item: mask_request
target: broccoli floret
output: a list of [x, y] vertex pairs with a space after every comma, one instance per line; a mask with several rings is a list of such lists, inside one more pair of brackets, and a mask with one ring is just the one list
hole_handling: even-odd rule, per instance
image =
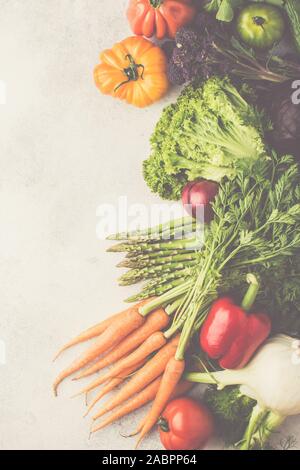
[[222, 390], [217, 390], [216, 386], [211, 386], [205, 391], [203, 400], [215, 417], [217, 435], [222, 438], [227, 446], [233, 445], [241, 440], [248, 425], [253, 408], [257, 402], [242, 394], [239, 387], [227, 387]]

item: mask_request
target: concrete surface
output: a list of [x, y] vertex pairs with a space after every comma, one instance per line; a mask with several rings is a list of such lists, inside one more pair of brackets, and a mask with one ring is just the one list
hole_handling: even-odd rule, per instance
[[[57, 372], [74, 357], [75, 351], [68, 352], [53, 366], [51, 360], [58, 347], [75, 334], [122, 307], [122, 300], [135, 290], [116, 286], [116, 278], [120, 273], [114, 266], [120, 257], [104, 252], [108, 244], [96, 238], [97, 208], [102, 203], [116, 204], [119, 196], [127, 195], [129, 201], [150, 204], [159, 201], [147, 189], [142, 179], [141, 163], [149, 151], [148, 139], [164, 105], [176, 97], [176, 89], [163, 101], [145, 110], [139, 110], [99, 94], [93, 83], [92, 72], [101, 50], [130, 34], [125, 15], [126, 0], [0, 0], [0, 81], [6, 83], [6, 104], [0, 104], [0, 221], [0, 295], [1, 303], [0, 332], [1, 350], [6, 349], [6, 363], [0, 365], [0, 449], [132, 449], [133, 441], [120, 436], [133, 430], [141, 414], [125, 419], [88, 440], [89, 420], [81, 418], [85, 407], [82, 399], [68, 399], [79, 387], [69, 382], [62, 386], [57, 400], [51, 394], [51, 384]], [[142, 448], [159, 449], [160, 445], [155, 432], [144, 444]], [[290, 421], [288, 432], [295, 432], [298, 423], [295, 419]]]

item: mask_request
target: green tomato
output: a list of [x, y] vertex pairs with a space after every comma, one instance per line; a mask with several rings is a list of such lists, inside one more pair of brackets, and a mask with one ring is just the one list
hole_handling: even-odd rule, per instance
[[238, 16], [236, 25], [238, 34], [245, 43], [252, 47], [259, 49], [267, 49], [271, 47], [282, 39], [285, 29], [285, 22], [283, 16], [278, 8], [274, 6], [266, 4], [259, 4], [255, 3], [243, 8]]

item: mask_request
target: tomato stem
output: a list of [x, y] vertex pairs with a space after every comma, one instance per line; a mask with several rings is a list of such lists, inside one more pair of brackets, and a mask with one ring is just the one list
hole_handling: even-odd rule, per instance
[[[125, 58], [125, 59], [129, 61], [129, 66], [123, 69], [124, 74], [126, 75], [127, 79], [115, 87], [114, 92], [115, 92], [121, 87], [127, 83], [131, 81], [136, 81], [140, 78], [143, 79], [144, 71], [144, 65], [140, 64], [136, 64], [136, 63], [133, 58], [130, 54], [127, 54]], [[142, 72], [140, 76], [139, 74], [139, 68], [142, 68]]]
[[153, 8], [159, 8], [161, 5], [163, 1], [164, 0], [149, 0], [150, 4]]
[[166, 419], [162, 417], [161, 416], [157, 423], [160, 428], [163, 432], [168, 432], [170, 431], [168, 423]]

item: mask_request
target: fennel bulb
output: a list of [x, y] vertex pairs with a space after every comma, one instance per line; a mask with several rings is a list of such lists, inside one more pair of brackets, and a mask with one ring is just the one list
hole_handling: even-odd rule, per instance
[[251, 361], [245, 368], [238, 370], [225, 370], [212, 373], [186, 373], [186, 379], [194, 382], [216, 384], [220, 390], [229, 385], [240, 385], [241, 393], [256, 400], [257, 404], [254, 409], [245, 435], [240, 447], [242, 449], [250, 449], [258, 445], [262, 447], [276, 427], [280, 425], [286, 417], [300, 414], [300, 341], [285, 335], [277, 335], [270, 339], [260, 348]]

